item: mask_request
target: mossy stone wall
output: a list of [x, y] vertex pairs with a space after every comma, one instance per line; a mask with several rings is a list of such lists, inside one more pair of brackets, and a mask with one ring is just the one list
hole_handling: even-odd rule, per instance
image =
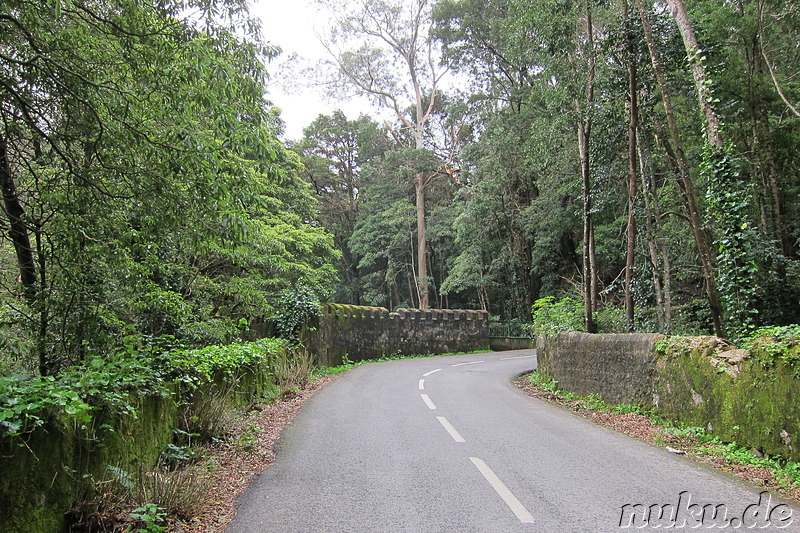
[[755, 351], [736, 350], [713, 337], [691, 338], [658, 354], [653, 384], [653, 405], [662, 416], [691, 426], [704, 427], [727, 442], [734, 442], [770, 455], [776, 455], [796, 461], [800, 459], [800, 372], [772, 355]]
[[174, 439], [173, 430], [180, 426], [180, 405], [185, 402], [202, 403], [203, 399], [218, 389], [233, 392], [225, 397], [231, 408], [244, 405], [275, 392], [275, 384], [270, 369], [266, 368], [248, 369], [239, 375], [220, 375], [210, 384], [191, 393], [173, 386], [170, 393], [165, 395], [132, 396], [130, 403], [136, 407], [135, 414], [95, 413], [90, 427], [83, 429], [57, 419], [21, 439], [0, 439], [0, 532], [29, 533], [56, 533], [67, 530], [65, 514], [73, 505], [89, 495], [93, 481], [109, 480], [108, 466], [115, 467], [130, 473], [156, 465], [160, 455]]
[[749, 351], [732, 349], [724, 340], [713, 337], [687, 338], [662, 350], [656, 348], [662, 335], [593, 335], [569, 332], [553, 338], [540, 340], [538, 353], [539, 371], [558, 381], [560, 388], [582, 395], [599, 394], [610, 404], [631, 403], [655, 409], [658, 414], [666, 419], [692, 426], [705, 428], [725, 441], [757, 449], [763, 453], [800, 461], [800, 370], [775, 355], [754, 349]]
[[336, 304], [326, 304], [321, 307], [320, 319], [303, 331], [301, 337], [305, 345], [315, 356], [315, 363], [322, 366], [334, 366], [342, 363], [345, 357], [353, 362], [395, 355], [422, 355], [489, 350], [489, 330], [488, 315], [485, 311], [462, 310], [431, 310], [399, 309], [393, 313], [382, 307], [370, 307]]

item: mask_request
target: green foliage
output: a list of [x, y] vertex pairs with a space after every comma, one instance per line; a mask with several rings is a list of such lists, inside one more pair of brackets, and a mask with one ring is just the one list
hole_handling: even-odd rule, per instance
[[581, 302], [569, 297], [556, 301], [555, 297], [549, 296], [536, 301], [533, 306], [533, 326], [537, 336], [552, 337], [563, 331], [581, 331], [583, 327], [583, 316], [584, 310]]
[[593, 393], [582, 399], [582, 403], [586, 408], [597, 411], [608, 411], [612, 410], [611, 406], [605, 402], [600, 394], [596, 393]]
[[301, 327], [305, 325], [311, 327], [313, 320], [319, 316], [320, 310], [320, 303], [318, 298], [309, 287], [298, 287], [283, 294], [275, 315], [276, 331], [281, 338], [297, 341]]
[[277, 339], [264, 339], [250, 343], [240, 343], [228, 346], [214, 346], [193, 350], [162, 351], [156, 348], [135, 350], [109, 358], [91, 357], [83, 365], [72, 367], [54, 376], [35, 377], [18, 375], [0, 377], [0, 436], [20, 437], [54, 420], [67, 425], [74, 423], [87, 431], [95, 412], [100, 410], [136, 414], [135, 397], [149, 394], [170, 395], [170, 383], [178, 383], [190, 388], [209, 383], [218, 375], [236, 376], [246, 368], [275, 366], [275, 362], [286, 358], [287, 347], [285, 341]]
[[497, 317], [490, 317], [490, 336], [495, 337], [501, 337], [532, 338], [534, 334], [534, 329], [533, 324], [516, 319], [508, 321], [500, 321], [495, 318]]
[[92, 354], [112, 353], [121, 349], [120, 339], [131, 332], [150, 336], [173, 335], [192, 345], [233, 342], [241, 333], [240, 323], [270, 316], [279, 294], [301, 282], [324, 294], [330, 289], [336, 256], [331, 235], [316, 223], [316, 200], [299, 176], [301, 161], [277, 140], [280, 129], [276, 111], [263, 97], [267, 74], [265, 62], [278, 51], [262, 43], [260, 28], [242, 0], [126, 2], [124, 8], [103, 2], [77, 6], [62, 2], [59, 18], [45, 4], [23, 0], [0, 23], [0, 47], [15, 60], [0, 75], [0, 146], [9, 170], [1, 179], [5, 193], [4, 224], [17, 223], [16, 237], [0, 247], [2, 313], [25, 349], [15, 367], [52, 375]]
[[254, 450], [259, 438], [260, 429], [256, 423], [251, 422], [247, 424], [237, 441], [237, 445], [245, 452], [250, 452]]
[[319, 201], [319, 223], [333, 234], [335, 246], [342, 254], [337, 262], [339, 282], [333, 290], [333, 302], [361, 304], [362, 295], [362, 274], [358, 267], [359, 257], [350, 246], [350, 239], [362, 214], [362, 205], [366, 196], [364, 171], [381, 158], [391, 146], [387, 133], [378, 123], [365, 116], [355, 120], [348, 120], [343, 112], [337, 110], [330, 115], [320, 116], [304, 130], [304, 139], [291, 147], [300, 154], [304, 165], [303, 178], [309, 182]]
[[228, 345], [212, 345], [201, 348], [185, 350], [178, 350], [169, 354], [169, 367], [179, 375], [182, 381], [192, 386], [213, 381], [215, 376], [221, 374], [231, 376], [235, 375], [243, 369], [248, 367], [271, 366], [275, 355], [288, 349], [285, 341], [278, 339], [263, 339], [253, 342], [241, 342]]
[[791, 325], [760, 328], [754, 331], [748, 338], [744, 339], [743, 346], [747, 349], [766, 366], [771, 366], [776, 362], [781, 362], [793, 369], [796, 375], [800, 375], [800, 325]]
[[531, 385], [540, 389], [547, 392], [555, 393], [559, 392], [558, 381], [548, 377], [546, 377], [538, 372], [535, 372], [530, 375], [529, 380]]
[[734, 336], [743, 336], [752, 331], [756, 324], [758, 287], [756, 276], [759, 270], [755, 254], [756, 234], [749, 215], [752, 203], [750, 188], [742, 178], [738, 162], [732, 153], [732, 147], [728, 146], [724, 149], [717, 149], [709, 145], [706, 149], [701, 170], [708, 182], [707, 196], [709, 211], [717, 236], [715, 240], [719, 273], [717, 280], [719, 293], [723, 303], [728, 326]]
[[783, 460], [779, 457], [770, 457], [755, 455], [752, 450], [741, 446], [734, 442], [723, 442], [719, 437], [708, 432], [705, 428], [689, 426], [666, 427], [662, 432], [666, 436], [689, 438], [694, 453], [706, 454], [710, 456], [720, 457], [735, 464], [755, 466], [770, 471], [777, 479], [781, 486], [791, 489], [800, 486], [800, 463]]
[[163, 509], [152, 503], [147, 503], [131, 511], [130, 516], [135, 519], [141, 522], [141, 526], [133, 526], [137, 528], [129, 530], [138, 533], [160, 533], [166, 531], [167, 527], [164, 524], [166, 518], [166, 514]]

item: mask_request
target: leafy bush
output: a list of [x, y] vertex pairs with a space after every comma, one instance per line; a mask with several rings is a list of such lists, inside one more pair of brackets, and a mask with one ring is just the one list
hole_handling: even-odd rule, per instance
[[556, 301], [554, 297], [550, 296], [538, 300], [532, 305], [533, 327], [537, 337], [552, 337], [563, 331], [583, 331], [584, 313], [583, 305], [578, 301], [569, 297]]
[[195, 349], [178, 350], [170, 354], [169, 364], [180, 380], [191, 386], [212, 381], [216, 375], [235, 376], [242, 368], [266, 365], [273, 368], [276, 357], [281, 358], [288, 348], [287, 341], [280, 339], [262, 339], [254, 342], [242, 342], [225, 345], [213, 345]]
[[91, 421], [93, 409], [104, 407], [114, 412], [134, 412], [135, 408], [129, 401], [129, 391], [156, 394], [168, 394], [165, 385], [165, 370], [155, 367], [152, 360], [139, 353], [131, 353], [105, 359], [94, 357], [88, 359], [85, 364], [68, 369], [56, 376], [32, 377], [24, 375], [0, 376], [0, 436], [18, 436], [31, 431], [42, 425], [50, 418], [56, 418], [86, 426]]
[[610, 305], [603, 305], [594, 315], [598, 333], [627, 333], [627, 321], [624, 308]]
[[302, 326], [308, 324], [319, 315], [320, 302], [315, 293], [309, 287], [298, 287], [284, 293], [278, 306], [275, 317], [276, 331], [279, 337], [291, 340], [296, 340]]
[[170, 383], [179, 383], [190, 389], [212, 381], [218, 375], [234, 376], [246, 367], [265, 366], [275, 368], [279, 362], [287, 358], [287, 342], [279, 339], [263, 339], [259, 341], [191, 350], [180, 349], [172, 351], [164, 347], [164, 340], [142, 344], [140, 336], [125, 342], [129, 345], [125, 352], [106, 358], [89, 356], [82, 365], [70, 367], [56, 376], [34, 377], [23, 375], [0, 376], [0, 436], [19, 436], [34, 430], [50, 419], [76, 423], [87, 428], [95, 410], [133, 414], [136, 408], [130, 393], [170, 395]]
[[555, 393], [559, 392], [558, 381], [544, 375], [538, 372], [534, 372], [529, 376], [529, 381], [531, 385], [547, 392]]
[[800, 325], [785, 326], [767, 327], [757, 330], [743, 341], [743, 346], [750, 350], [753, 355], [766, 366], [772, 365], [778, 360], [793, 368], [796, 372], [800, 372]]

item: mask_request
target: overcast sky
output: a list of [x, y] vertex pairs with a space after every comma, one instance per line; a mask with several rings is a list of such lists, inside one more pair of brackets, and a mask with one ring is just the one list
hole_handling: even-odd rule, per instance
[[322, 95], [312, 89], [303, 87], [301, 79], [296, 83], [288, 82], [294, 90], [286, 92], [281, 85], [287, 82], [281, 79], [281, 74], [286, 72], [285, 61], [287, 57], [294, 53], [307, 60], [325, 57], [326, 53], [315, 33], [315, 28], [322, 29], [326, 21], [324, 14], [317, 13], [316, 7], [312, 5], [313, 0], [251, 0], [252, 13], [261, 19], [265, 40], [282, 48], [283, 52], [279, 58], [268, 65], [268, 70], [273, 77], [268, 90], [269, 96], [273, 103], [282, 110], [281, 115], [286, 124], [285, 138], [289, 140], [299, 140], [302, 136], [302, 130], [312, 122], [320, 114], [330, 114], [336, 108], [342, 109], [350, 119], [358, 118], [359, 114], [372, 114], [367, 102], [338, 102], [334, 104], [323, 99]]

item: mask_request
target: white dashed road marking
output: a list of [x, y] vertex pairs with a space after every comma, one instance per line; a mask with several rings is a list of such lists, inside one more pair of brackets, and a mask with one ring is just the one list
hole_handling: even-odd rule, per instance
[[533, 517], [522, 504], [496, 475], [484, 461], [478, 458], [473, 457], [469, 458], [498, 494], [522, 523], [534, 523]]
[[465, 440], [459, 433], [445, 417], [440, 416], [436, 418], [441, 424], [448, 432], [454, 440], [455, 442], [462, 443], [466, 442]]
[[421, 394], [421, 399], [425, 402], [429, 409], [434, 410], [436, 409], [436, 407], [427, 394]]

